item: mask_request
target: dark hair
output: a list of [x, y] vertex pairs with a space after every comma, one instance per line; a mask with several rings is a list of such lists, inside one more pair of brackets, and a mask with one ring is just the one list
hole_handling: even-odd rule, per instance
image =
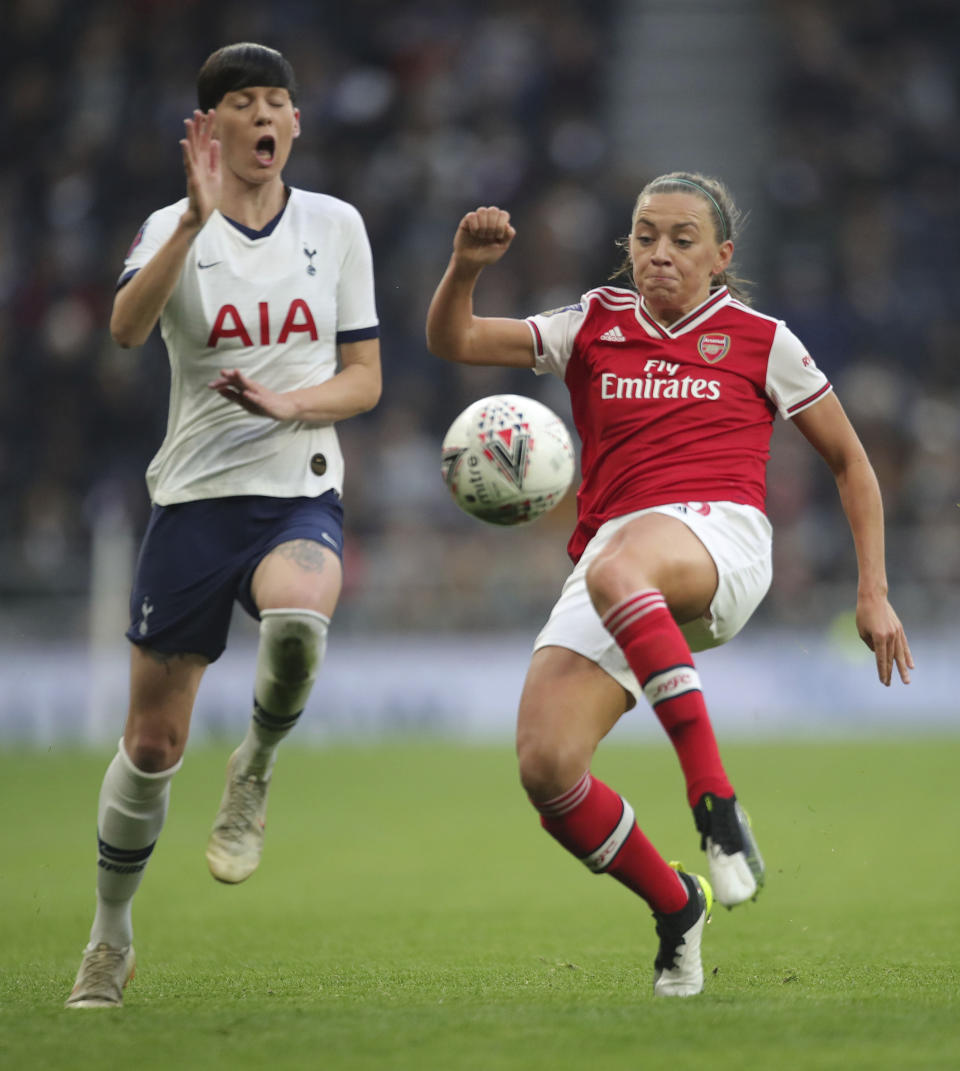
[[[742, 223], [742, 217], [725, 185], [717, 179], [695, 172], [678, 171], [662, 175], [648, 182], [639, 193], [634, 205], [631, 230], [642, 200], [648, 195], [656, 193], [691, 193], [700, 198], [709, 207], [715, 239], [719, 245], [728, 240], [735, 241], [739, 236]], [[727, 286], [732, 294], [746, 303], [750, 282], [739, 277], [729, 268], [725, 271], [711, 278], [712, 286]], [[626, 275], [632, 279], [632, 264], [629, 252], [630, 236], [618, 240], [617, 245], [627, 253], [611, 278]]]
[[222, 47], [210, 55], [200, 69], [197, 80], [198, 107], [204, 112], [216, 107], [226, 94], [254, 86], [276, 87], [286, 89], [292, 101], [296, 101], [296, 81], [292, 66], [281, 53], [269, 47], [254, 43], [244, 42]]

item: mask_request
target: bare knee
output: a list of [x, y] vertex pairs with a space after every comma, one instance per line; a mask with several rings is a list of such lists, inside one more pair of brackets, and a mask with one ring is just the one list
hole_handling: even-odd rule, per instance
[[612, 728], [627, 707], [627, 696], [622, 687], [595, 662], [568, 648], [550, 645], [535, 651], [526, 679], [518, 713], [517, 750], [521, 783], [535, 805], [557, 798], [573, 787], [588, 769], [598, 744]]
[[147, 773], [161, 772], [178, 763], [183, 754], [188, 734], [193, 703], [208, 660], [200, 654], [166, 654], [133, 645], [131, 649], [131, 681], [130, 706], [124, 733], [124, 749], [135, 767]]
[[124, 738], [124, 748], [134, 767], [146, 773], [159, 773], [175, 765], [182, 757], [186, 742], [185, 734], [181, 735], [172, 725], [128, 725]]
[[542, 803], [561, 795], [576, 783], [589, 766], [592, 756], [592, 749], [583, 746], [544, 738], [535, 734], [520, 734], [517, 741], [517, 751], [520, 781], [526, 793], [534, 803]]
[[588, 593], [595, 608], [601, 615], [624, 598], [644, 582], [638, 575], [625, 576], [622, 562], [612, 547], [602, 552], [591, 562], [586, 571], [585, 580]]

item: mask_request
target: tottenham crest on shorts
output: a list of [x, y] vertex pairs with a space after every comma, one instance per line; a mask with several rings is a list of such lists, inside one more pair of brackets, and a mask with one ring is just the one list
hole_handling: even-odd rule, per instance
[[698, 351], [701, 357], [709, 364], [716, 364], [725, 357], [729, 350], [731, 343], [731, 338], [727, 334], [711, 333], [700, 335], [698, 342]]

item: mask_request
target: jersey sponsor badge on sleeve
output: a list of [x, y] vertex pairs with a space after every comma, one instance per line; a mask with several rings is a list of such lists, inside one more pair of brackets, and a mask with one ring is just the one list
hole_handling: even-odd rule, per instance
[[129, 247], [126, 254], [126, 259], [128, 259], [141, 242], [144, 235], [147, 224], [145, 221], [139, 229]]

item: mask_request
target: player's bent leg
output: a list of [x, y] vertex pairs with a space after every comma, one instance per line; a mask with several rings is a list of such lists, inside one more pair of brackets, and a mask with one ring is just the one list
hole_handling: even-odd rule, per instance
[[766, 592], [770, 581], [768, 525], [757, 526], [754, 518], [728, 515], [711, 530], [699, 512], [686, 514], [687, 522], [664, 515], [645, 515], [622, 527], [591, 563], [587, 576], [591, 598], [642, 686], [645, 695], [674, 744], [686, 777], [688, 798], [707, 858], [716, 901], [730, 908], [755, 897], [764, 882], [765, 868], [749, 823], [724, 772], [688, 643], [677, 622], [691, 625], [701, 619], [714, 594], [722, 601], [724, 639], [734, 634]]
[[108, 1007], [121, 1005], [124, 986], [133, 974], [134, 963], [132, 919], [132, 901], [164, 823], [168, 807], [170, 782], [180, 767], [180, 763], [160, 773], [147, 773], [135, 767], [129, 758], [121, 740], [117, 754], [107, 770], [101, 789], [98, 814], [98, 868], [96, 912], [88, 944], [72, 991], [66, 1002], [67, 1007]]
[[586, 575], [587, 589], [604, 625], [618, 645], [675, 748], [685, 776], [691, 808], [706, 790], [721, 795], [733, 795], [724, 771], [690, 648], [678, 624], [701, 617], [709, 608], [718, 583], [717, 567], [705, 546], [683, 521], [655, 513], [637, 517], [618, 531], [591, 562]]
[[728, 908], [754, 898], [764, 879], [764, 865], [746, 817], [727, 778], [700, 687], [700, 680], [683, 637], [658, 590], [641, 590], [611, 608], [602, 620], [623, 649], [643, 688], [643, 692], [674, 744], [686, 779], [688, 798], [707, 858], [709, 871], [717, 901]]
[[131, 655], [131, 710], [117, 752], [107, 770], [100, 791], [97, 824], [98, 857], [96, 913], [75, 985], [65, 1005], [72, 1008], [115, 1007], [122, 1003], [122, 992], [134, 969], [132, 902], [163, 826], [168, 808], [170, 783], [180, 766], [195, 694], [207, 661], [196, 655], [167, 655], [134, 646]]
[[292, 730], [303, 711], [325, 653], [327, 632], [342, 586], [342, 568], [339, 556], [313, 539], [292, 539], [273, 548], [256, 566], [250, 584], [250, 595], [261, 619], [251, 723], [244, 740], [228, 761], [225, 789], [207, 846], [206, 859], [215, 879], [233, 885], [247, 879], [259, 865], [263, 849], [267, 796], [278, 744]]
[[329, 617], [314, 610], [278, 608], [262, 610], [253, 703], [254, 712], [247, 736], [228, 761], [226, 783], [221, 803], [207, 844], [206, 857], [212, 875], [220, 881], [232, 885], [246, 880], [257, 868], [262, 856], [269, 785], [278, 743], [292, 730], [301, 716], [325, 654]]
[[238, 750], [240, 771], [268, 780], [275, 762], [276, 746], [295, 726], [302, 714], [325, 656], [330, 619], [324, 614], [311, 610], [277, 608], [262, 611], [253, 698], [254, 710], [250, 731]]
[[168, 654], [145, 647], [131, 645], [131, 665], [130, 707], [124, 731], [124, 748], [135, 767], [146, 772], [162, 772], [180, 762], [186, 745], [195, 698], [209, 660], [201, 654], [185, 653]]
[[516, 743], [521, 783], [534, 804], [553, 798], [569, 788], [589, 766], [598, 743], [612, 729], [629, 705], [631, 698], [620, 685], [593, 661], [565, 647], [549, 646], [535, 650], [528, 670], [519, 705]]
[[543, 828], [595, 874], [609, 874], [651, 905], [661, 941], [655, 968], [655, 992], [659, 995], [682, 996], [701, 991], [703, 981], [699, 947], [701, 931], [709, 911], [706, 905], [708, 883], [702, 879], [685, 880], [665, 861], [637, 825], [630, 803], [586, 770], [598, 742], [628, 707], [629, 695], [591, 660], [562, 648], [546, 647], [536, 650], [521, 700], [517, 745], [522, 782], [540, 815]]

